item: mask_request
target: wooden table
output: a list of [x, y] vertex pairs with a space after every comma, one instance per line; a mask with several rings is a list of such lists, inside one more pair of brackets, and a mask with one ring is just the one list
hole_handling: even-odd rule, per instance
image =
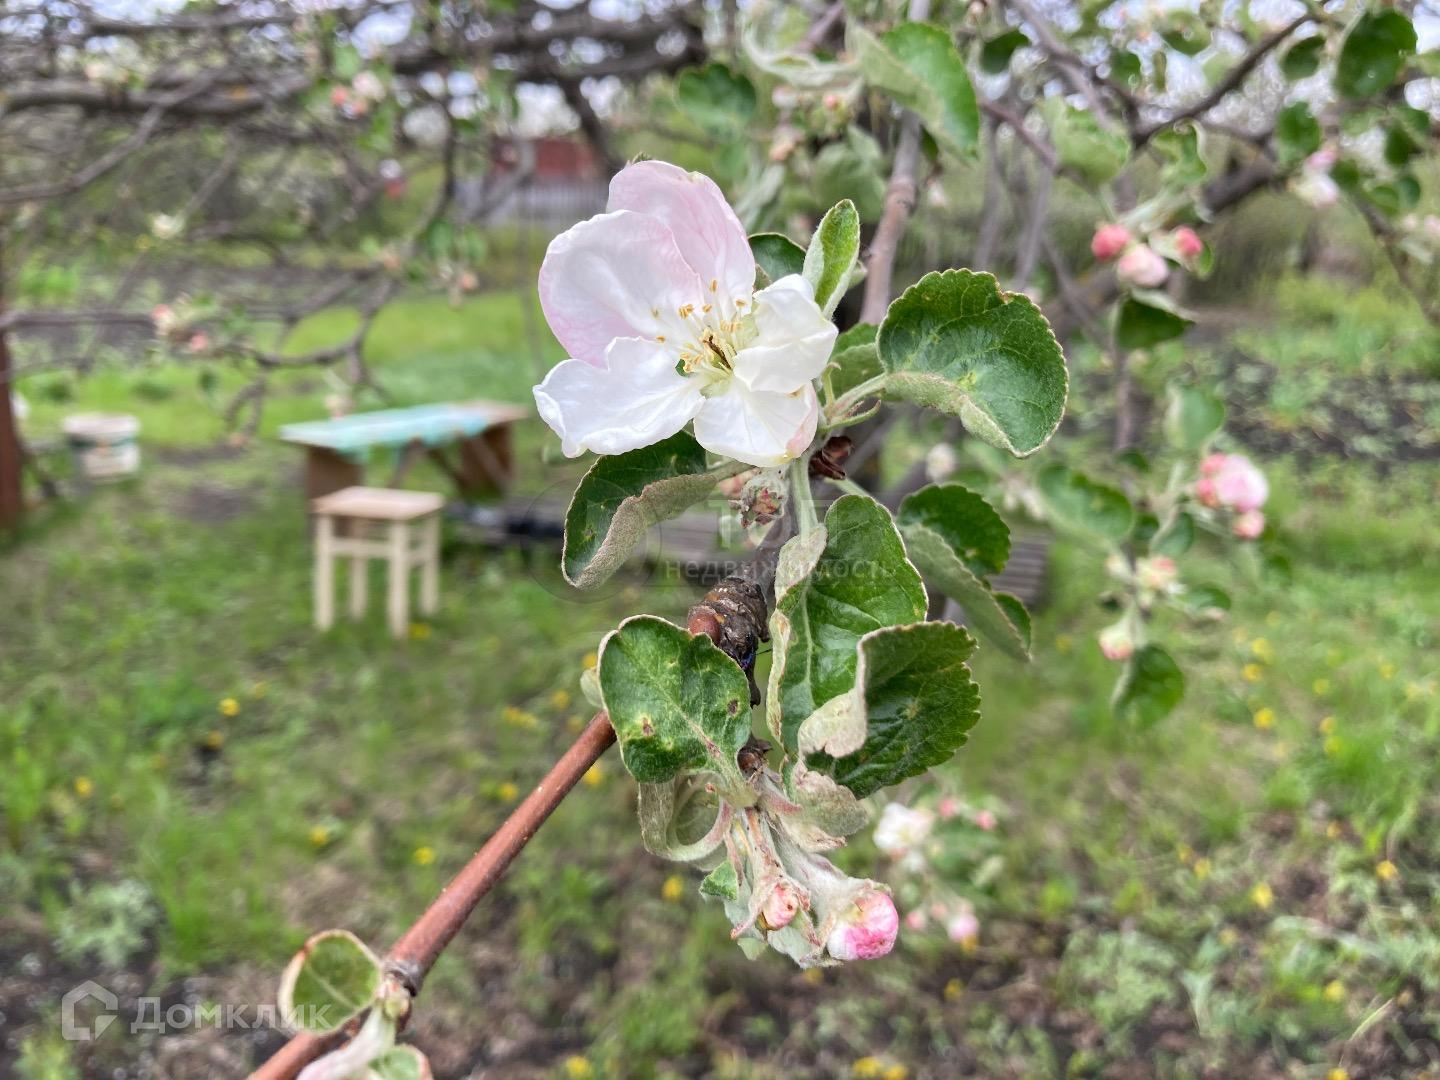
[[[504, 494], [509, 489], [514, 471], [512, 424], [533, 415], [528, 407], [482, 400], [355, 413], [339, 418], [290, 424], [280, 428], [280, 439], [306, 448], [306, 497], [311, 500], [348, 487], [363, 485], [365, 468], [374, 456], [388, 451], [397, 463], [385, 486], [396, 488], [418, 456], [431, 456], [452, 477], [462, 498], [473, 499]], [[459, 461], [452, 461], [446, 451], [454, 445]]]

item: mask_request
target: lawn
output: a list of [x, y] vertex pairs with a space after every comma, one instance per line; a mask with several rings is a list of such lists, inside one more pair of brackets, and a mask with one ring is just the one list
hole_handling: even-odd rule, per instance
[[[982, 650], [983, 720], [954, 762], [911, 794], [948, 792], [996, 814], [994, 833], [964, 833], [940, 868], [947, 886], [974, 903], [982, 931], [973, 949], [914, 932], [887, 961], [804, 975], [777, 954], [746, 962], [689, 874], [644, 854], [633, 819], [634, 787], [613, 752], [585, 778], [431, 975], [411, 1029], [441, 1076], [949, 1077], [954, 1076], [1413, 1076], [1440, 1063], [1440, 820], [1436, 470], [1425, 454], [1387, 452], [1383, 468], [1296, 440], [1272, 391], [1310, 359], [1275, 345], [1317, 314], [1293, 302], [1265, 327], [1219, 336], [1204, 356], [1160, 356], [1142, 380], [1239, 351], [1270, 379], [1229, 384], [1247, 442], [1278, 453], [1268, 459], [1282, 560], [1226, 566], [1214, 551], [1201, 564], [1236, 600], [1225, 622], [1183, 634], [1190, 688], [1179, 711], [1148, 732], [1116, 726], [1105, 702], [1114, 671], [1095, 648], [1097, 554], [1063, 540], [1053, 548], [1050, 603], [1036, 615], [1037, 657], [1027, 669]], [[36, 430], [81, 407], [126, 408], [145, 423], [144, 476], [40, 516], [0, 563], [0, 806], [0, 999], [17, 1073], [32, 1080], [106, 1074], [233, 1075], [279, 1045], [278, 1033], [205, 1029], [65, 1044], [47, 1003], [85, 978], [191, 1005], [269, 1002], [285, 959], [310, 931], [342, 925], [383, 949], [492, 830], [588, 716], [576, 680], [605, 630], [637, 610], [678, 617], [695, 593], [635, 570], [605, 599], [590, 603], [563, 587], [550, 554], [491, 553], [447, 535], [441, 611], [394, 644], [378, 617], [319, 636], [309, 627], [310, 555], [295, 452], [272, 441], [277, 424], [318, 415], [329, 387], [310, 373], [284, 379], [252, 444], [228, 446], [218, 407], [236, 372], [207, 387], [191, 369], [110, 370], [34, 397]], [[555, 348], [532, 357], [518, 297], [492, 293], [453, 311], [439, 301], [400, 304], [377, 325], [370, 356], [396, 402], [482, 395], [520, 400]], [[522, 443], [526, 490], [539, 490], [573, 471], [540, 462], [535, 430]], [[843, 855], [850, 869], [908, 885], [863, 838]], [[306, 325], [296, 348], [345, 332], [343, 312]], [[1328, 360], [1360, 387], [1376, 373], [1333, 351]], [[1333, 293], [1335, 326], [1354, 313]]]

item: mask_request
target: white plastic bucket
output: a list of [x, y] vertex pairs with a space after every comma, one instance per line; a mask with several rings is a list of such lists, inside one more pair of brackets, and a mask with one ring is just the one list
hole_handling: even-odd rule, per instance
[[140, 463], [138, 440], [140, 424], [136, 417], [124, 414], [86, 413], [67, 417], [61, 425], [81, 473], [89, 480], [115, 479], [137, 473]]

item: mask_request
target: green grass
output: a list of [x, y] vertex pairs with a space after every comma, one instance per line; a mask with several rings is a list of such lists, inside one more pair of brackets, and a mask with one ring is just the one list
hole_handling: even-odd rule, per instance
[[[1036, 617], [1037, 657], [1028, 669], [980, 650], [983, 722], [934, 783], [997, 811], [1001, 825], [982, 848], [957, 847], [944, 862], [944, 886], [973, 901], [983, 928], [976, 952], [911, 933], [888, 961], [804, 977], [778, 955], [744, 962], [719, 911], [694, 895], [697, 875], [645, 855], [633, 819], [634, 787], [612, 753], [550, 821], [428, 980], [412, 1031], [443, 1075], [461, 1075], [509, 1039], [517, 1069], [552, 1070], [580, 1054], [603, 1076], [842, 1076], [867, 1057], [932, 1076], [1100, 1075], [1141, 1059], [1165, 1075], [1321, 1075], [1342, 1062], [1356, 1075], [1417, 1075], [1440, 997], [1440, 837], [1434, 766], [1440, 738], [1436, 629], [1440, 624], [1433, 466], [1395, 466], [1383, 481], [1363, 464], [1299, 465], [1268, 461], [1287, 572], [1230, 562], [1220, 549], [1203, 549], [1185, 572], [1228, 585], [1236, 610], [1219, 626], [1164, 629], [1186, 666], [1190, 691], [1178, 712], [1148, 732], [1116, 725], [1105, 704], [1115, 672], [1096, 649], [1098, 555], [1064, 542], [1054, 548], [1051, 604]], [[379, 614], [320, 636], [309, 627], [310, 553], [293, 452], [268, 440], [278, 423], [317, 415], [325, 391], [308, 374], [286, 377], [254, 445], [232, 456], [204, 457], [223, 429], [187, 370], [154, 371], [174, 393], [137, 402], [117, 371], [84, 382], [73, 401], [36, 407], [40, 426], [78, 408], [123, 408], [143, 416], [148, 460], [142, 477], [38, 520], [0, 564], [0, 904], [29, 918], [0, 922], [0, 956], [43, 955], [60, 993], [73, 972], [137, 971], [155, 994], [203, 971], [213, 1000], [241, 1002], [271, 993], [287, 954], [312, 930], [343, 925], [383, 949], [494, 828], [587, 716], [575, 681], [603, 632], [637, 610], [679, 617], [694, 593], [631, 574], [602, 602], [582, 603], [560, 583], [551, 552], [493, 554], [447, 538], [442, 610], [408, 641], [391, 642]], [[372, 361], [399, 401], [479, 395], [519, 399], [535, 376], [514, 296], [490, 296], [460, 307], [409, 301], [377, 326]], [[54, 1040], [52, 1016], [18, 1011], [20, 1074], [56, 1078], [136, 1064], [145, 1043], [131, 1036], [80, 1047]], [[852, 869], [911, 886], [863, 837], [841, 856]], [[303, 328], [311, 345], [345, 332], [343, 313]], [[661, 890], [672, 872], [686, 884], [678, 903]], [[531, 461], [526, 486], [549, 480]]]

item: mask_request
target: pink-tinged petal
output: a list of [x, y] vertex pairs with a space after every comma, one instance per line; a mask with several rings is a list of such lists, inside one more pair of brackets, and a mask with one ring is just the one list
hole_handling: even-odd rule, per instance
[[572, 358], [556, 366], [533, 392], [541, 418], [561, 437], [563, 452], [572, 458], [588, 450], [600, 454], [617, 454], [653, 443], [680, 430], [694, 417], [704, 400], [699, 390], [700, 382], [677, 374], [674, 354], [656, 342], [633, 338], [616, 339], [606, 352], [602, 368]]
[[754, 295], [755, 338], [751, 344], [737, 353], [732, 362], [734, 374], [752, 390], [791, 393], [821, 375], [829, 360], [838, 331], [814, 301], [812, 286], [801, 275], [789, 275]]
[[837, 960], [873, 959], [886, 955], [892, 950], [898, 933], [899, 917], [893, 902], [888, 894], [872, 887], [857, 896], [851, 908], [843, 914], [827, 939], [827, 951]]
[[[669, 228], [683, 257], [707, 288], [706, 302], [711, 303], [710, 283], [715, 282], [715, 295], [725, 306], [752, 294], [756, 268], [746, 231], [718, 186], [710, 178], [663, 161], [640, 161], [625, 168], [610, 181], [608, 209], [633, 211], [655, 217]], [[724, 306], [722, 310], [728, 318], [730, 307]]]
[[594, 216], [556, 237], [549, 246], [539, 274], [539, 298], [551, 330], [571, 357], [601, 366], [606, 348], [617, 338], [663, 339], [687, 330], [678, 309], [702, 301], [702, 283], [681, 254], [668, 227], [658, 218], [626, 210]]
[[787, 394], [751, 390], [737, 379], [732, 379], [722, 393], [707, 398], [695, 420], [695, 438], [711, 452], [759, 467], [774, 467], [787, 463], [802, 454], [813, 439], [819, 418], [818, 399], [812, 386], [807, 384], [798, 392]]

